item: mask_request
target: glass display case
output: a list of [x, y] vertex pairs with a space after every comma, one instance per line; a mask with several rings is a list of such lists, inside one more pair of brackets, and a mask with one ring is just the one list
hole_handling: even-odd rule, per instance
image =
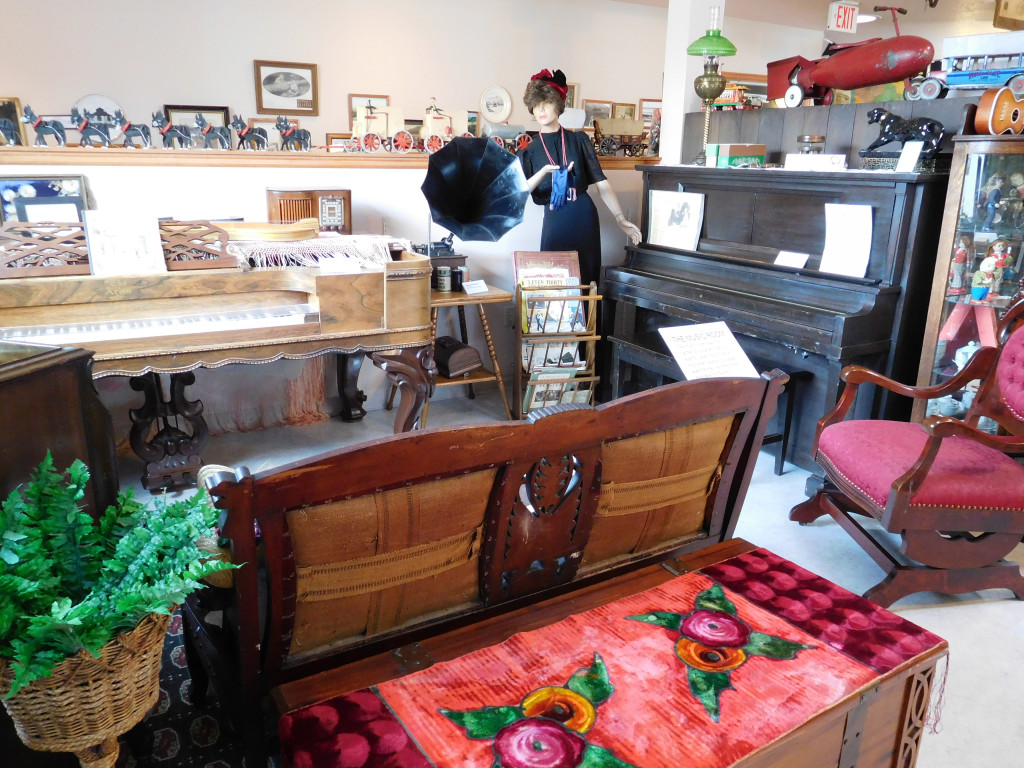
[[[996, 325], [1020, 288], [1022, 245], [1024, 241], [1024, 136], [965, 136], [955, 138], [955, 147], [929, 306], [917, 385], [936, 385], [950, 379], [982, 346], [996, 346]], [[934, 414], [961, 416], [966, 412], [974, 395], [971, 385], [948, 396], [915, 404], [915, 420]], [[994, 430], [995, 424], [982, 424], [978, 427]]]

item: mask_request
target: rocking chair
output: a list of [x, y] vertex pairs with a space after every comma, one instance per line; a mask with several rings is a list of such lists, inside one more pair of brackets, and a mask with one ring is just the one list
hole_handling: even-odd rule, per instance
[[[990, 588], [1006, 588], [1024, 600], [1024, 577], [1016, 563], [1002, 559], [1020, 543], [1024, 532], [1024, 467], [1010, 456], [1024, 455], [1024, 298], [1011, 306], [998, 327], [998, 347], [982, 347], [962, 370], [944, 384], [927, 387], [904, 386], [864, 368], [850, 365], [841, 373], [846, 386], [834, 410], [819, 421], [812, 453], [826, 475], [824, 484], [814, 497], [792, 508], [789, 519], [806, 524], [828, 513], [888, 575], [863, 596], [885, 607], [904, 596], [921, 591], [961, 593]], [[956, 392], [975, 379], [981, 382], [964, 420], [930, 415], [922, 424], [880, 420], [845, 420], [861, 383], [875, 384], [897, 394], [918, 398], [937, 398]], [[862, 526], [854, 514], [874, 517], [888, 533], [900, 536], [900, 551]], [[1000, 428], [998, 436], [977, 429], [980, 417], [992, 418]]]

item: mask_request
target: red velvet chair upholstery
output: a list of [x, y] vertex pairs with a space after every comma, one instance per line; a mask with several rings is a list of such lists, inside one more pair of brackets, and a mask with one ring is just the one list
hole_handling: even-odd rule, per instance
[[[1024, 529], [1024, 466], [1012, 457], [1024, 455], [1024, 300], [1016, 301], [999, 324], [999, 348], [982, 348], [960, 372], [946, 383], [930, 387], [906, 387], [859, 366], [848, 366], [841, 375], [847, 386], [834, 410], [820, 420], [812, 452], [825, 473], [825, 484], [815, 496], [791, 509], [790, 519], [806, 524], [825, 514], [831, 515], [888, 575], [863, 595], [884, 607], [909, 594], [924, 591], [960, 593], [989, 588], [1008, 588], [1019, 598], [1024, 598], [1024, 579], [1017, 564], [1003, 559], [1021, 540]], [[871, 383], [913, 398], [937, 398], [956, 392], [975, 379], [982, 383], [964, 420], [938, 416], [927, 417], [922, 424], [879, 420], [846, 420], [860, 384]], [[876, 534], [862, 526], [854, 514], [873, 517], [901, 541], [896, 552], [890, 536]], [[981, 416], [992, 418], [1001, 427], [997, 436], [976, 429]]]

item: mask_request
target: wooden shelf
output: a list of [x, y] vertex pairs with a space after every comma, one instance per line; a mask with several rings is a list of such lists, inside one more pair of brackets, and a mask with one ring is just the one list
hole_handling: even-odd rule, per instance
[[435, 386], [439, 387], [461, 385], [466, 385], [498, 381], [497, 375], [492, 371], [485, 368], [481, 368], [459, 377], [455, 378], [448, 378], [438, 374], [436, 378]]
[[[0, 165], [56, 165], [153, 167], [157, 166], [267, 168], [291, 167], [300, 168], [380, 168], [403, 169], [426, 168], [429, 156], [423, 153], [393, 154], [387, 152], [361, 153], [329, 152], [322, 150], [312, 150], [308, 152], [201, 149], [180, 150], [159, 148], [146, 149], [63, 147], [3, 146], [0, 150]], [[652, 165], [660, 162], [660, 158], [601, 157], [601, 165], [604, 170], [633, 170], [637, 164]]]

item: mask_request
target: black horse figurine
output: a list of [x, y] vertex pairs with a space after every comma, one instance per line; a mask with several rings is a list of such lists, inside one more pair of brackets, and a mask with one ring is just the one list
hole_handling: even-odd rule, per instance
[[275, 125], [281, 136], [283, 150], [304, 151], [310, 150], [311, 142], [310, 132], [308, 130], [299, 128], [289, 123], [286, 117], [282, 116], [278, 116]]
[[30, 124], [36, 133], [35, 146], [47, 146], [46, 135], [53, 136], [60, 147], [66, 146], [66, 132], [63, 124], [55, 120], [44, 120], [35, 115], [31, 108], [27, 104], [20, 119], [22, 123]]
[[197, 112], [195, 120], [195, 128], [199, 129], [204, 139], [204, 148], [208, 149], [212, 147], [213, 142], [216, 141], [221, 149], [231, 149], [231, 142], [230, 131], [227, 126], [214, 126], [209, 123], [202, 114]]
[[152, 126], [156, 128], [163, 138], [163, 146], [166, 148], [174, 148], [176, 139], [178, 148], [191, 148], [193, 144], [190, 130], [187, 126], [181, 125], [177, 125], [170, 123], [165, 115], [160, 112], [153, 112]]
[[935, 120], [927, 118], [918, 118], [906, 119], [879, 107], [870, 110], [867, 114], [868, 124], [878, 123], [880, 127], [879, 136], [869, 145], [858, 153], [862, 156], [867, 156], [878, 148], [891, 142], [898, 141], [903, 145], [908, 141], [921, 141], [925, 144], [921, 154], [922, 158], [932, 158], [938, 152], [940, 144], [945, 134], [943, 125]]
[[237, 149], [266, 150], [268, 146], [268, 135], [266, 129], [259, 127], [252, 127], [247, 124], [240, 115], [234, 115], [228, 126], [236, 131], [239, 140]]
[[18, 127], [14, 122], [6, 118], [0, 118], [0, 134], [8, 145], [21, 145], [22, 141]]
[[72, 108], [70, 115], [72, 124], [81, 134], [81, 147], [94, 147], [93, 140], [98, 140], [101, 146], [110, 147], [109, 131], [105, 125], [92, 122], [93, 116], [87, 111], [83, 114], [79, 112], [77, 108]]
[[151, 147], [151, 134], [149, 125], [141, 125], [133, 124], [125, 118], [120, 110], [116, 110], [114, 117], [115, 124], [121, 129], [124, 135], [123, 147], [128, 148], [134, 148], [137, 146], [132, 139], [138, 139], [142, 147], [147, 149]]

